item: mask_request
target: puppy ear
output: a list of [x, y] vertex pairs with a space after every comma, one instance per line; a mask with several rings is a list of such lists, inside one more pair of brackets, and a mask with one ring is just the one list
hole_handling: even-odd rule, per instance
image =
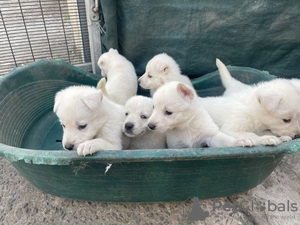
[[276, 110], [279, 106], [281, 102], [282, 98], [282, 96], [275, 94], [270, 94], [272, 93], [264, 94], [262, 93], [257, 96], [258, 101], [264, 109], [268, 112], [272, 112]]
[[118, 53], [118, 50], [116, 49], [110, 48], [109, 51], [111, 53]]
[[61, 99], [62, 91], [58, 91], [60, 92], [57, 92], [55, 96], [54, 103], [53, 112], [56, 113], [59, 105], [61, 101]]
[[169, 65], [166, 64], [161, 62], [158, 62], [156, 67], [159, 72], [164, 74], [167, 75], [168, 75], [169, 71], [170, 70]]
[[177, 92], [186, 100], [190, 102], [193, 98], [194, 100], [194, 93], [192, 89], [186, 85], [182, 83], [179, 83], [177, 86]]
[[90, 89], [92, 90], [88, 90], [83, 93], [83, 97], [81, 99], [84, 104], [89, 108], [94, 111], [95, 110], [99, 107], [102, 101], [103, 96], [101, 91], [96, 89]]

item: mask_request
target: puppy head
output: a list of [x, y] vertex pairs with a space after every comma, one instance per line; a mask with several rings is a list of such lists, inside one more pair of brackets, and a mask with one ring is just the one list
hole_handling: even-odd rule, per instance
[[114, 55], [112, 54], [119, 55], [119, 53], [117, 49], [110, 48], [108, 52], [110, 53], [108, 54]]
[[114, 59], [120, 56], [117, 50], [111, 48], [108, 52], [104, 53], [100, 56], [97, 64], [101, 70], [101, 74], [103, 77], [107, 77], [108, 71], [114, 66], [113, 64], [118, 60]]
[[76, 150], [79, 144], [92, 139], [96, 136], [98, 132], [102, 122], [101, 117], [101, 111], [102, 95], [101, 91], [96, 89], [92, 87], [84, 86], [72, 86], [58, 92], [55, 97], [55, 101], [53, 110], [56, 113], [63, 128], [63, 138], [62, 142], [63, 146], [66, 150]]
[[147, 97], [141, 96], [133, 96], [126, 102], [125, 107], [125, 114], [126, 118], [122, 128], [123, 133], [127, 136], [130, 137], [135, 137], [143, 134], [147, 131], [149, 130], [147, 126], [149, 117], [150, 117], [153, 111], [153, 103], [152, 99]]
[[99, 58], [98, 63], [97, 63], [101, 71], [101, 75], [104, 77], [106, 77], [109, 69], [110, 67], [109, 53], [107, 52], [108, 53], [103, 53]]
[[300, 128], [299, 124], [300, 116], [300, 109], [299, 105], [300, 99], [300, 94], [296, 87], [288, 80], [281, 79], [277, 79], [258, 86], [256, 93], [257, 100], [259, 104], [263, 111], [262, 120], [264, 124], [270, 131], [276, 135], [281, 136], [290, 136], [292, 139], [300, 134]]
[[181, 74], [180, 69], [178, 65], [173, 58], [168, 55], [164, 53], [155, 56], [147, 63], [146, 67], [146, 71], [139, 79], [139, 85], [145, 89], [156, 89], [168, 81], [170, 81], [174, 79], [174, 74]]
[[175, 128], [183, 125], [187, 121], [191, 118], [194, 112], [193, 104], [196, 98], [196, 94], [193, 89], [185, 84], [175, 81], [171, 81], [160, 87], [155, 93], [153, 97], [154, 110], [148, 122], [148, 126], [151, 130], [155, 130], [162, 133]]

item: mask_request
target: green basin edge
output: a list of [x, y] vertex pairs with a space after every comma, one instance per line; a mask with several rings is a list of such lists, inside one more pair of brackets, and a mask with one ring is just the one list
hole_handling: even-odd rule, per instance
[[300, 140], [297, 139], [292, 141], [283, 143], [277, 146], [260, 146], [248, 148], [241, 147], [227, 148], [205, 148], [195, 149], [191, 148], [183, 149], [163, 149], [155, 150], [151, 149], [147, 150], [103, 150], [98, 152], [91, 156], [79, 157], [75, 151], [53, 150], [49, 151], [45, 150], [37, 150], [18, 148], [10, 146], [0, 143], [0, 157], [4, 157], [10, 161], [14, 162], [19, 161], [24, 161], [27, 163], [51, 165], [69, 165], [71, 162], [80, 160], [85, 161], [119, 162], [140, 162], [163, 161], [201, 160], [223, 159], [238, 158], [245, 158], [264, 157], [270, 155], [283, 153], [290, 154], [297, 152], [300, 148]]

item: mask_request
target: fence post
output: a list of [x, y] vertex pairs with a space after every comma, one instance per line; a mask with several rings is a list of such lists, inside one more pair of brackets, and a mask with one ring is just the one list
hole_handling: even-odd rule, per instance
[[86, 8], [87, 21], [89, 36], [90, 48], [92, 65], [93, 73], [101, 75], [100, 74], [100, 70], [98, 66], [97, 67], [97, 62], [101, 54], [101, 30], [99, 18], [99, 8], [97, 7], [98, 3], [97, 0], [85, 0]]

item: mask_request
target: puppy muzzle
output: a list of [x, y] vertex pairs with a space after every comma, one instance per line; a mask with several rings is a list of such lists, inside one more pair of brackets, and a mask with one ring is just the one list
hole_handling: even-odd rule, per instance
[[74, 149], [74, 145], [72, 144], [67, 144], [63, 147], [67, 150], [73, 150]]
[[134, 127], [134, 124], [130, 122], [126, 122], [128, 123], [125, 123], [125, 130], [128, 131], [132, 131]]
[[149, 129], [154, 130], [155, 130], [156, 126], [155, 124], [151, 123], [149, 123], [148, 126]]

